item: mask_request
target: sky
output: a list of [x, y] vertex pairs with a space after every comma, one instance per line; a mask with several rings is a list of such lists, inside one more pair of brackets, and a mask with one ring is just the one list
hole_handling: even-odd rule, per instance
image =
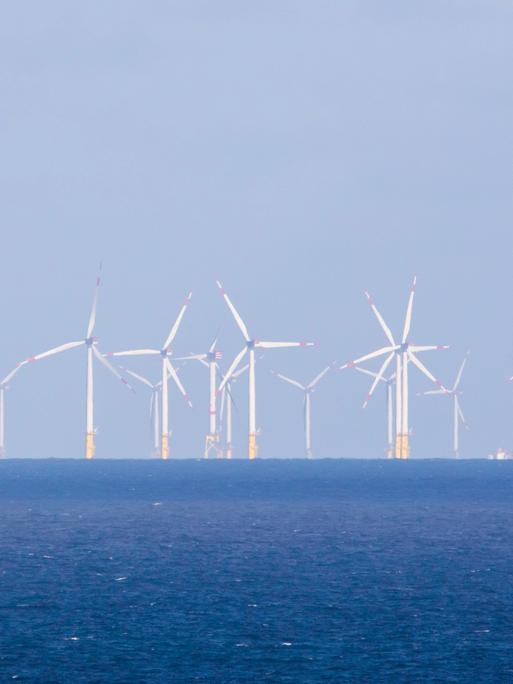
[[[411, 278], [418, 277], [411, 339], [420, 344], [449, 344], [451, 349], [424, 355], [423, 362], [449, 386], [466, 351], [472, 352], [462, 384], [462, 405], [470, 430], [462, 435], [461, 456], [483, 457], [500, 446], [513, 449], [513, 338], [512, 328], [513, 110], [513, 3], [506, 0], [349, 1], [260, 0], [257, 4], [233, 0], [68, 2], [69, 0], [3, 4], [0, 25], [0, 145], [2, 333], [0, 347], [2, 378], [19, 361], [62, 342], [84, 338], [99, 261], [104, 263], [96, 332], [102, 351], [162, 345], [187, 291], [194, 295], [175, 343], [175, 354], [206, 350], [217, 334], [225, 367], [242, 346], [242, 337], [215, 287], [219, 278], [256, 338], [314, 340], [316, 348], [268, 352], [257, 367], [257, 408], [261, 457], [303, 456], [302, 396], [270, 374], [272, 369], [306, 382], [331, 361], [346, 362], [386, 342], [362, 292], [369, 290], [393, 330], [401, 330]], [[6, 447], [11, 457], [82, 457], [85, 427], [85, 352], [80, 348], [20, 369], [6, 396]], [[383, 390], [362, 410], [369, 383], [362, 375], [348, 370], [328, 373], [313, 397], [313, 438], [316, 457], [382, 457], [386, 447], [385, 397]], [[150, 457], [149, 397], [142, 386], [131, 395], [101, 367], [95, 368], [97, 457]], [[188, 364], [180, 373], [195, 406], [191, 411], [171, 387], [172, 457], [201, 457], [208, 425], [208, 375], [201, 365]], [[451, 456], [452, 414], [448, 398], [415, 396], [430, 388], [428, 379], [411, 371], [412, 457]], [[235, 456], [246, 455], [247, 383], [242, 379], [235, 388]], [[157, 359], [135, 359], [131, 368], [158, 379]]]

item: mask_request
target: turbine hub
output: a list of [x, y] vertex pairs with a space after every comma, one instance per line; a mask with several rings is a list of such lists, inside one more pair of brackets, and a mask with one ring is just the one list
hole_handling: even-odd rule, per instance
[[407, 342], [402, 343], [400, 347], [399, 352], [403, 353], [407, 351], [409, 346], [409, 342], [405, 341]]
[[247, 346], [248, 350], [253, 350], [255, 347], [255, 340], [250, 340], [247, 342]]
[[87, 347], [92, 347], [95, 341], [95, 339], [94, 337], [90, 337], [85, 339], [85, 343]]

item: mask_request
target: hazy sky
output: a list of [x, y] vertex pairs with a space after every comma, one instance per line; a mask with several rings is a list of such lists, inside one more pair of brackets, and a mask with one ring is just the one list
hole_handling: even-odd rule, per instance
[[[362, 295], [367, 287], [396, 331], [401, 325], [412, 275], [419, 276], [412, 337], [417, 343], [448, 343], [451, 350], [422, 357], [430, 369], [449, 385], [466, 350], [472, 349], [461, 402], [472, 431], [462, 437], [462, 455], [483, 456], [501, 445], [513, 449], [513, 385], [504, 382], [513, 372], [512, 296], [513, 220], [513, 3], [506, 0], [401, 1], [271, 0], [59, 2], [4, 3], [0, 16], [2, 253], [2, 377], [21, 359], [65, 341], [84, 337], [98, 261], [104, 261], [104, 285], [99, 303], [97, 332], [103, 351], [162, 344], [188, 289], [194, 297], [175, 344], [177, 353], [206, 349], [220, 327], [219, 344], [229, 362], [243, 341], [216, 290], [214, 279], [221, 279], [256, 338], [317, 340], [317, 349], [269, 352], [258, 368], [257, 393], [262, 457], [303, 455], [300, 393], [269, 376], [272, 368], [307, 381], [331, 360], [345, 361], [379, 346], [385, 339]], [[7, 446], [10, 456], [83, 456], [85, 352], [79, 349], [21, 370], [6, 399]], [[369, 385], [362, 375], [348, 371], [327, 376], [313, 400], [314, 445], [317, 456], [382, 456], [385, 448], [384, 392], [378, 393], [366, 411], [360, 409]], [[148, 396], [142, 387], [132, 397], [101, 368], [96, 368], [97, 457], [149, 455]], [[447, 399], [415, 397], [429, 382], [412, 370], [411, 424], [414, 456], [448, 456], [451, 446], [451, 408]], [[172, 390], [173, 455], [200, 456], [208, 423], [206, 370], [191, 364], [181, 374], [196, 407], [191, 412]], [[236, 454], [246, 453], [246, 381], [237, 385]], [[135, 361], [132, 367], [158, 377], [157, 359]]]

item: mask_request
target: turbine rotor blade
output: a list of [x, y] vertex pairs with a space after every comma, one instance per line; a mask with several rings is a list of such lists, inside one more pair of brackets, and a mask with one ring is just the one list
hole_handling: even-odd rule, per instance
[[349, 362], [340, 367], [340, 371], [347, 368], [352, 368], [361, 362], [387, 354], [394, 352], [400, 349], [399, 345], [395, 345], [391, 346], [384, 347], [363, 356], [358, 359]]
[[249, 349], [245, 346], [237, 355], [230, 366], [228, 371], [225, 375], [218, 389], [222, 390], [223, 388], [230, 379], [236, 370], [240, 362]]
[[174, 381], [179, 390], [190, 407], [192, 409], [192, 403], [185, 389], [182, 384], [176, 371], [174, 367], [171, 363], [167, 357], [166, 359], [166, 367], [169, 375]]
[[370, 390], [363, 404], [363, 408], [366, 408], [378, 384], [382, 378], [387, 368], [395, 356], [393, 351], [384, 361], [373, 382]]
[[36, 355], [25, 360], [23, 363], [28, 363], [40, 360], [61, 352], [84, 345], [85, 345], [85, 341], [77, 341], [75, 342], [70, 342], [50, 349], [42, 353]]
[[315, 346], [315, 343], [311, 342], [279, 342], [255, 341], [255, 347], [258, 348], [268, 349], [279, 348], [306, 347]]
[[403, 331], [402, 340], [402, 344], [406, 343], [411, 327], [413, 304], [416, 286], [416, 276], [414, 276], [410, 292], [405, 320]]
[[180, 325], [186, 310], [191, 300], [192, 296], [192, 292], [190, 292], [186, 298], [183, 304], [166, 340], [164, 344], [163, 349], [167, 350], [174, 340], [178, 331]]
[[363, 368], [359, 366], [355, 366], [355, 370], [374, 378], [376, 378], [378, 374], [374, 372], [367, 369]]
[[463, 359], [463, 361], [460, 367], [452, 390], [456, 390], [458, 388], [461, 381], [464, 369], [467, 361], [468, 355]]
[[160, 354], [160, 350], [150, 349], [136, 349], [134, 350], [130, 350], [115, 352], [108, 352], [105, 356], [109, 357], [113, 356], [117, 357], [122, 356], [139, 356], [152, 355], [156, 355]]
[[136, 393], [133, 388], [128, 382], [117, 370], [105, 357], [99, 350], [96, 345], [92, 345], [92, 349], [95, 356], [110, 372], [132, 392]]
[[10, 381], [22, 366], [27, 364], [27, 361], [23, 361], [18, 363], [15, 367], [0, 383], [0, 387], [3, 387], [7, 386]]
[[99, 290], [101, 283], [102, 262], [99, 264], [99, 270], [97, 278], [96, 283], [92, 306], [88, 323], [87, 329], [86, 338], [90, 338], [92, 335], [94, 330], [96, 319], [96, 315], [98, 295]]
[[420, 361], [409, 349], [407, 352], [407, 356], [410, 361], [429, 379], [436, 385], [445, 393], [448, 393], [448, 390], [444, 387], [442, 383], [435, 378], [430, 372]]
[[365, 295], [369, 304], [375, 315], [379, 323], [387, 338], [392, 346], [396, 346], [396, 343], [392, 334], [391, 330], [385, 322], [382, 316], [374, 303], [373, 299], [367, 291], [365, 291]]
[[149, 387], [153, 390], [154, 389], [154, 385], [147, 379], [143, 376], [123, 367], [120, 367], [123, 371], [136, 379], [143, 384], [144, 384]]
[[307, 385], [307, 389], [313, 389], [319, 382], [328, 372], [331, 368], [332, 366], [330, 365], [325, 368], [311, 381], [309, 385]]
[[457, 411], [462, 422], [467, 429], [468, 429], [468, 425], [464, 417], [459, 400], [457, 395], [456, 394], [455, 398], [457, 409]]
[[305, 389], [307, 388], [298, 382], [282, 374], [272, 371], [271, 372], [272, 374], [289, 384], [295, 386], [303, 391], [307, 390]]
[[414, 353], [437, 350], [445, 350], [449, 349], [449, 345], [409, 345], [409, 349]]
[[231, 380], [235, 380], [239, 377], [245, 372], [249, 369], [249, 364], [246, 364], [234, 372], [231, 376]]
[[234, 318], [246, 341], [249, 342], [250, 338], [247, 328], [242, 318], [233, 304], [219, 281], [217, 281], [218, 288], [226, 303]]

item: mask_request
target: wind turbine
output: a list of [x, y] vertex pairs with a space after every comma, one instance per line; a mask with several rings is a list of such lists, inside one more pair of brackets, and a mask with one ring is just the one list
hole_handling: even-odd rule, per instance
[[271, 371], [275, 376], [287, 383], [300, 389], [304, 395], [304, 420], [305, 440], [306, 458], [312, 458], [311, 437], [311, 395], [318, 383], [326, 374], [332, 366], [326, 366], [308, 385], [304, 385], [295, 380], [275, 371]]
[[[393, 419], [393, 387], [395, 380], [395, 373], [394, 373], [387, 378], [382, 377], [380, 380], [386, 384], [386, 400], [387, 422], [387, 458], [394, 458], [394, 442]], [[354, 369], [374, 378], [378, 377], [378, 373], [363, 368], [357, 365]]]
[[459, 398], [462, 393], [459, 389], [463, 373], [468, 357], [468, 352], [460, 366], [452, 389], [427, 391], [421, 394], [428, 395], [445, 395], [453, 397], [453, 449], [455, 457], [459, 459], [459, 426], [460, 420], [467, 430], [468, 428], [461, 407]]
[[222, 456], [222, 451], [219, 446], [219, 432], [217, 422], [217, 374], [218, 366], [217, 361], [222, 358], [222, 353], [216, 349], [217, 341], [217, 336], [207, 352], [180, 357], [176, 359], [181, 361], [192, 360], [197, 360], [209, 369], [210, 386], [209, 389], [209, 432], [206, 436], [205, 443], [204, 458], [208, 459], [210, 452], [213, 450], [218, 458]]
[[224, 409], [226, 404], [226, 426], [225, 430], [226, 438], [226, 448], [225, 455], [227, 459], [231, 459], [233, 455], [232, 417], [234, 403], [232, 391], [232, 387], [239, 377], [248, 370], [250, 364], [246, 364], [233, 373], [221, 391], [221, 401], [220, 416], [221, 432], [223, 427]]
[[25, 363], [34, 362], [71, 349], [82, 346], [86, 346], [87, 354], [86, 389], [86, 436], [85, 453], [86, 459], [93, 459], [95, 449], [94, 440], [95, 433], [94, 424], [94, 403], [93, 380], [93, 363], [95, 358], [107, 368], [112, 374], [132, 391], [133, 391], [127, 381], [107, 360], [99, 350], [97, 344], [97, 339], [93, 336], [96, 320], [96, 315], [98, 295], [101, 282], [101, 278], [99, 273], [96, 283], [92, 306], [87, 327], [85, 339], [79, 341], [69, 342], [27, 359]]
[[0, 382], [0, 458], [5, 457], [6, 453], [5, 446], [5, 426], [4, 415], [5, 395], [5, 391], [9, 389], [11, 380], [21, 367], [26, 364], [26, 360], [16, 365], [16, 367]]
[[160, 452], [162, 459], [169, 459], [169, 423], [168, 390], [168, 378], [171, 377], [191, 408], [192, 404], [186, 392], [170, 359], [173, 353], [171, 346], [175, 338], [186, 310], [193, 294], [189, 293], [185, 300], [173, 325], [161, 349], [147, 348], [115, 352], [110, 352], [108, 356], [137, 356], [160, 355], [162, 362], [162, 410]]
[[160, 427], [159, 404], [159, 396], [161, 392], [162, 380], [155, 384], [143, 376], [120, 365], [120, 369], [134, 378], [139, 382], [150, 388], [151, 392], [150, 407], [150, 418], [152, 422], [153, 436], [153, 455], [158, 457], [160, 450]]
[[387, 355], [373, 383], [363, 406], [365, 408], [373, 394], [376, 387], [394, 358], [396, 359], [396, 425], [395, 458], [406, 459], [410, 456], [408, 411], [409, 405], [409, 372], [408, 367], [410, 363], [417, 367], [424, 375], [442, 390], [446, 391], [442, 384], [437, 380], [417, 357], [417, 353], [433, 350], [448, 349], [446, 345], [420, 345], [412, 344], [409, 340], [412, 319], [413, 303], [416, 286], [416, 277], [414, 277], [410, 292], [402, 334], [399, 343], [397, 343], [389, 327], [382, 317], [369, 293], [365, 292], [366, 297], [387, 339], [389, 344], [344, 365], [340, 369], [350, 368], [367, 360]]
[[222, 390], [246, 354], [249, 354], [249, 406], [248, 455], [250, 460], [256, 459], [257, 455], [256, 407], [255, 364], [255, 349], [266, 349], [300, 347], [313, 346], [313, 342], [285, 342], [263, 341], [252, 339], [244, 322], [219, 281], [217, 281], [217, 285], [243, 336], [246, 344], [234, 359], [228, 371], [220, 385], [219, 389]]

